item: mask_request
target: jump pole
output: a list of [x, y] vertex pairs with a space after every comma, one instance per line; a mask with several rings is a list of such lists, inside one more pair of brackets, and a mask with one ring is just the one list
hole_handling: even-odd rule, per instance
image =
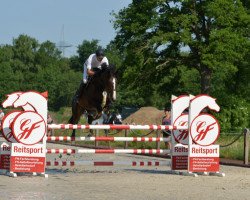
[[126, 141], [133, 142], [167, 142], [171, 140], [169, 138], [155, 137], [78, 137], [60, 136], [49, 136], [48, 138], [47, 136], [47, 141], [117, 141], [122, 142]]
[[46, 166], [75, 166], [79, 165], [92, 166], [170, 166], [170, 162], [168, 161], [47, 161], [46, 164]]
[[189, 128], [186, 126], [179, 126], [161, 125], [84, 125], [76, 124], [78, 125], [68, 124], [49, 124], [48, 127], [48, 129], [89, 129], [94, 130], [92, 129], [99, 130], [185, 130]]
[[161, 149], [46, 149], [46, 153], [49, 154], [169, 154], [170, 152], [169, 148], [165, 150]]

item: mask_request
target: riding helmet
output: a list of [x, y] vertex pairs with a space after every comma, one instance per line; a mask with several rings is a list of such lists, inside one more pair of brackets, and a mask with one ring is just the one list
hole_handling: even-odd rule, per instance
[[102, 57], [100, 56], [104, 57], [105, 55], [103, 50], [102, 49], [98, 49], [95, 54], [96, 54], [97, 57]]

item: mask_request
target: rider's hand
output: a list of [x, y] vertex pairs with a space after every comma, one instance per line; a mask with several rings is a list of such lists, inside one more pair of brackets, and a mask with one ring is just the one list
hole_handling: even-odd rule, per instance
[[88, 75], [91, 76], [95, 75], [95, 72], [94, 71], [89, 69], [87, 72]]

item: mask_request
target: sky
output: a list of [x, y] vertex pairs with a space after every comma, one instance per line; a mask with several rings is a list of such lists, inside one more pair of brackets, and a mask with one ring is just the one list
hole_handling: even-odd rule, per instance
[[112, 23], [110, 22], [113, 18], [110, 14], [113, 10], [116, 14], [121, 9], [128, 6], [133, 0], [0, 0], [0, 45], [8, 44], [12, 44], [13, 39], [16, 38], [21, 34], [25, 34], [33, 38], [37, 39], [40, 44], [48, 40], [59, 45], [59, 42], [64, 40], [67, 44], [71, 44], [73, 46], [65, 49], [65, 56], [68, 57], [76, 54], [77, 46], [81, 44], [85, 40], [91, 41], [93, 39], [99, 40], [99, 44], [104, 47], [115, 37], [115, 30]]

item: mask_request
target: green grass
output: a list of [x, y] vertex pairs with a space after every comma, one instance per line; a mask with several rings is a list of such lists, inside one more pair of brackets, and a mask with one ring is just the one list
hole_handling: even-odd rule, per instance
[[[238, 135], [242, 133], [237, 133], [239, 134], [221, 134], [217, 142], [217, 143], [221, 145], [220, 150], [220, 157], [223, 158], [233, 159], [242, 160], [244, 159], [244, 139], [243, 135], [235, 142], [232, 144], [226, 147], [221, 147], [228, 144], [229, 144], [235, 140], [238, 136]], [[250, 140], [249, 142], [249, 147], [250, 145]], [[250, 155], [250, 151], [249, 150], [249, 155]], [[250, 156], [249, 157], [250, 160]]]
[[[223, 158], [243, 160], [244, 154], [244, 139], [242, 134], [239, 140], [227, 147], [220, 147], [220, 157]], [[71, 108], [62, 108], [57, 112], [49, 112], [53, 118], [55, 123], [67, 124], [69, 119], [71, 115]], [[129, 142], [128, 145], [129, 148], [142, 149], [154, 149], [157, 147], [156, 142]], [[222, 133], [218, 139], [216, 143], [222, 146], [231, 143], [240, 133], [232, 134], [228, 134]], [[151, 137], [156, 137], [157, 135], [156, 131], [153, 131], [149, 136], [147, 134], [151, 131], [145, 130], [135, 130], [128, 132], [128, 137], [144, 137], [142, 136]], [[124, 148], [126, 142], [103, 142], [99, 141], [97, 145], [107, 147], [116, 148]], [[70, 136], [72, 131], [73, 130], [54, 130], [54, 136]], [[121, 131], [117, 134], [115, 130], [110, 132], [109, 136], [120, 137], [125, 137], [125, 131]], [[90, 132], [87, 130], [76, 130], [76, 136], [85, 136]], [[96, 142], [86, 142], [82, 141], [80, 142], [76, 142], [76, 144], [83, 145], [94, 145]], [[86, 120], [83, 116], [78, 124], [86, 124]], [[98, 136], [103, 136], [105, 135], [103, 130], [99, 130]], [[160, 148], [164, 149], [165, 147], [164, 142], [160, 142]], [[250, 159], [250, 151], [249, 153], [249, 161]], [[249, 145], [250, 147], [250, 140]]]

